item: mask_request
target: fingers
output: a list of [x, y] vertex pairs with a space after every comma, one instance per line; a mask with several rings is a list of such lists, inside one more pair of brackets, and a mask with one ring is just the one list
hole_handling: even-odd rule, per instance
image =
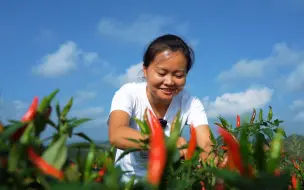
[[[179, 139], [177, 141], [177, 147], [179, 148], [187, 144], [187, 142], [183, 137], [179, 137]], [[181, 157], [185, 157], [183, 156], [187, 155], [187, 149], [181, 149], [179, 150], [180, 156]]]
[[226, 153], [224, 156], [224, 157], [223, 161], [219, 164], [219, 167], [222, 168], [226, 167], [228, 163], [228, 157]]

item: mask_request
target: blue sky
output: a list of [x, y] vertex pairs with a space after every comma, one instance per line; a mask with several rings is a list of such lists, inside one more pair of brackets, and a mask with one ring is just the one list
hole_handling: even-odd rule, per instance
[[[267, 108], [269, 104], [273, 106], [275, 116], [285, 121], [284, 126], [288, 134], [294, 133], [303, 134], [304, 130], [304, 22], [304, 0], [295, 0], [217, 1], [165, 2], [158, 0], [147, 3], [143, 1], [59, 1], [32, 1], [24, 2], [9, 0], [0, 2], [0, 50], [1, 92], [0, 115], [2, 120], [21, 118], [35, 94], [42, 97], [56, 88], [61, 90], [57, 98], [63, 106], [72, 95], [76, 101], [70, 116], [75, 115], [94, 118], [94, 121], [77, 129], [86, 133], [95, 140], [107, 140], [107, 129], [105, 123], [113, 94], [122, 84], [137, 80], [144, 49], [152, 39], [164, 33], [172, 33], [180, 35], [193, 46], [196, 54], [195, 66], [189, 74], [187, 89], [194, 95], [202, 99], [208, 115], [212, 130], [218, 113], [235, 123], [235, 114], [246, 115], [250, 114], [253, 108]], [[53, 132], [49, 129], [42, 135], [47, 136]]]

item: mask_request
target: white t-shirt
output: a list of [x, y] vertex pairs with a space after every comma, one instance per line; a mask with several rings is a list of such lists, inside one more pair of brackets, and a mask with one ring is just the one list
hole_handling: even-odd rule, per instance
[[[112, 100], [111, 108], [110, 113], [115, 110], [121, 110], [127, 112], [131, 118], [130, 123], [130, 127], [137, 130], [141, 130], [137, 124], [132, 118], [133, 117], [143, 120], [144, 111], [147, 107], [152, 110], [151, 106], [148, 100], [146, 92], [146, 82], [142, 82], [140, 83], [128, 83], [122, 86], [115, 94]], [[183, 90], [174, 97], [163, 119], [167, 120], [167, 127], [164, 129], [165, 135], [169, 136], [170, 132], [171, 124], [175, 116], [180, 109], [181, 111], [181, 116], [182, 126], [181, 130], [185, 125], [189, 125], [193, 124], [194, 128], [195, 127], [208, 124], [207, 116], [202, 103], [199, 99], [190, 95], [186, 90]], [[125, 155], [119, 162], [115, 163], [120, 166], [123, 171], [128, 171], [123, 177], [127, 182], [133, 174], [137, 177], [146, 177], [147, 152], [142, 151], [140, 152], [135, 152]], [[124, 151], [120, 149], [117, 149], [116, 156], [116, 160]]]

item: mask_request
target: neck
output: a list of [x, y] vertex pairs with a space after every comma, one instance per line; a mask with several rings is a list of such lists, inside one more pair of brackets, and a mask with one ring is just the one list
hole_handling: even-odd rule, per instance
[[157, 117], [162, 118], [169, 106], [171, 101], [170, 102], [164, 101], [160, 99], [155, 97], [148, 88], [146, 88], [146, 92], [147, 94], [148, 100], [153, 110]]

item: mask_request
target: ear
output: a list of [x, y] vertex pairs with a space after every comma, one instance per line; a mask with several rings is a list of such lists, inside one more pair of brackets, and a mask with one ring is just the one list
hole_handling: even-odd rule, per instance
[[147, 69], [143, 64], [143, 70], [144, 76], [146, 79], [147, 73]]

